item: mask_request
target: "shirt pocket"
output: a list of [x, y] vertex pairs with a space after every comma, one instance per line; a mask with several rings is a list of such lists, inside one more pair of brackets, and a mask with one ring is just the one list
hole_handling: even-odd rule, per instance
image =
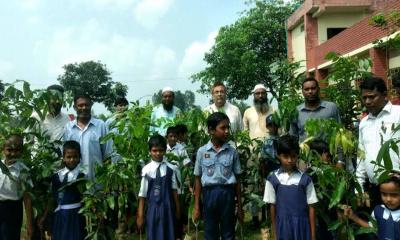
[[215, 171], [215, 165], [214, 161], [210, 160], [206, 160], [202, 161], [202, 167], [203, 173], [204, 173], [208, 176], [210, 177], [214, 175]]
[[221, 161], [221, 171], [222, 175], [226, 178], [230, 178], [232, 174], [233, 164], [233, 159], [226, 159]]

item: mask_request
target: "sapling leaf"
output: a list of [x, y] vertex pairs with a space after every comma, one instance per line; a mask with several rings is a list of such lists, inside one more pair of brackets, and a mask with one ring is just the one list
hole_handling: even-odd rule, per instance
[[330, 199], [329, 208], [330, 210], [332, 207], [337, 205], [341, 200], [345, 191], [346, 185], [346, 181], [343, 179], [341, 179], [334, 192], [331, 201]]

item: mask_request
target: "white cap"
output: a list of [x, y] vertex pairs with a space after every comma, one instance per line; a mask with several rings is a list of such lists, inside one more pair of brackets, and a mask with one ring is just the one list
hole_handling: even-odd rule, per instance
[[253, 94], [257, 89], [265, 89], [263, 90], [267, 91], [267, 88], [262, 84], [257, 84], [252, 91]]
[[165, 87], [162, 89], [162, 93], [160, 94], [164, 94], [166, 92], [174, 92], [172, 88], [170, 87]]

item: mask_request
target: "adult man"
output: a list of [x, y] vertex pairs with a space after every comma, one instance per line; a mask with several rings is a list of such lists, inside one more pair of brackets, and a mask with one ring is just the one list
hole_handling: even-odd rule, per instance
[[226, 101], [226, 88], [224, 84], [220, 82], [216, 82], [213, 86], [211, 91], [213, 103], [204, 109], [204, 111], [210, 114], [216, 112], [221, 112], [225, 113], [228, 117], [230, 121], [230, 127], [232, 131], [233, 132], [237, 132], [242, 130], [243, 128], [242, 116], [238, 107], [235, 106]]
[[266, 127], [266, 117], [272, 114], [274, 110], [269, 106], [268, 101], [267, 94], [267, 90], [263, 84], [257, 84], [252, 91], [254, 99], [253, 100], [253, 106], [247, 109], [244, 113], [243, 119], [243, 123], [244, 129], [249, 131], [249, 135], [251, 139], [258, 139], [262, 140], [268, 135], [268, 131]]
[[302, 92], [304, 99], [304, 103], [297, 106], [298, 115], [296, 119], [291, 124], [289, 133], [297, 137], [301, 143], [307, 136], [304, 128], [307, 120], [312, 119], [333, 119], [340, 122], [340, 117], [338, 109], [335, 103], [327, 101], [321, 100], [319, 96], [320, 90], [317, 80], [311, 77], [304, 79], [302, 86]]
[[63, 141], [72, 140], [79, 142], [81, 146], [81, 164], [89, 179], [94, 179], [94, 170], [96, 164], [101, 164], [106, 158], [111, 156], [112, 152], [112, 142], [108, 141], [105, 143], [101, 143], [101, 138], [107, 135], [108, 129], [104, 122], [91, 116], [92, 102], [89, 96], [85, 95], [78, 95], [74, 97], [74, 108], [77, 114], [76, 120], [69, 122], [64, 129]]
[[173, 121], [182, 111], [174, 105], [174, 93], [173, 89], [169, 87], [165, 87], [162, 91], [161, 95], [162, 99], [161, 100], [162, 104], [155, 107], [154, 108], [151, 115], [151, 120], [150, 133], [157, 133], [163, 136], [166, 136], [167, 123]]
[[[393, 130], [400, 122], [400, 106], [394, 105], [388, 101], [387, 88], [383, 79], [376, 77], [370, 77], [363, 79], [360, 85], [362, 100], [363, 104], [368, 109], [369, 114], [361, 120], [359, 128], [359, 149], [364, 152], [364, 157], [358, 156], [356, 174], [358, 181], [364, 190], [368, 192], [371, 200], [371, 206], [374, 206], [379, 203], [380, 198], [378, 185], [378, 176], [374, 175], [377, 168], [377, 166], [372, 162], [376, 160], [378, 153], [383, 143], [391, 139], [398, 139], [400, 136], [399, 132], [393, 132]], [[393, 167], [393, 169], [398, 170], [399, 168], [399, 157], [391, 150], [390, 156]]]
[[34, 113], [33, 116], [40, 121], [40, 128], [41, 132], [49, 137], [52, 142], [58, 141], [62, 140], [63, 132], [66, 125], [70, 120], [69, 116], [61, 111], [63, 103], [63, 99], [64, 89], [61, 85], [52, 85], [47, 88], [48, 97], [48, 101], [47, 101], [49, 109], [48, 110], [48, 114], [46, 115], [44, 120], [40, 120], [40, 119], [37, 113]]

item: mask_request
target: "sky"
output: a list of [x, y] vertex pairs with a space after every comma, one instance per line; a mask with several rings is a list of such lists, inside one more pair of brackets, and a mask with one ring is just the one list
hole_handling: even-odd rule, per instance
[[[176, 90], [190, 90], [195, 92], [199, 87], [200, 83], [192, 83], [189, 77], [207, 66], [203, 60], [204, 54], [211, 48], [220, 27], [234, 23], [239, 17], [241, 12], [247, 8], [243, 0], [56, 0], [0, 0], [0, 79], [7, 83], [20, 79], [28, 81], [34, 89], [45, 88], [50, 85], [58, 83], [57, 78], [63, 71], [62, 65], [92, 60], [104, 63], [111, 72], [112, 80], [122, 82], [128, 86], [128, 101], [140, 99], [142, 103], [150, 99], [152, 95], [165, 86], [170, 86]], [[204, 107], [208, 104], [210, 96], [196, 94], [196, 104]], [[98, 105], [94, 107], [95, 113], [105, 113], [104, 107]]]

